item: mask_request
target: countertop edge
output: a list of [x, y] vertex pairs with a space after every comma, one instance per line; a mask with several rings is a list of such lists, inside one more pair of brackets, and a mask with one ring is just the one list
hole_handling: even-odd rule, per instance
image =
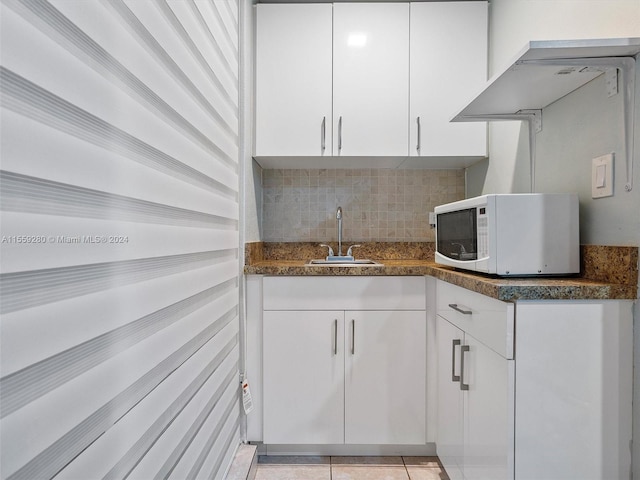
[[450, 267], [439, 266], [432, 262], [422, 262], [407, 261], [397, 265], [344, 267], [304, 266], [304, 263], [267, 261], [245, 266], [244, 275], [285, 276], [430, 276], [501, 301], [514, 302], [520, 300], [637, 300], [637, 286], [613, 284], [576, 277], [514, 278], [504, 278], [457, 270]]
[[433, 267], [430, 275], [436, 278], [481, 294], [503, 301], [511, 302], [529, 300], [637, 300], [637, 287], [632, 285], [621, 285], [602, 282], [576, 277], [515, 278], [487, 277], [481, 274], [476, 274], [451, 270], [439, 267]]

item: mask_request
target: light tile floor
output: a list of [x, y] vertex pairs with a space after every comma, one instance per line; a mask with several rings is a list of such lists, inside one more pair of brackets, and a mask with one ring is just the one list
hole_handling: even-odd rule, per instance
[[386, 456], [259, 456], [255, 480], [450, 480], [436, 457]]

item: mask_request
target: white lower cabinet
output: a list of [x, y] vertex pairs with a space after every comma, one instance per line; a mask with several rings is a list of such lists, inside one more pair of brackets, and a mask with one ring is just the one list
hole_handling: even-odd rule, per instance
[[[255, 410], [247, 417], [248, 439], [284, 451], [319, 451], [307, 445], [364, 449], [370, 454], [382, 451], [380, 446], [423, 447], [435, 439], [437, 453], [452, 480], [581, 480], [626, 479], [631, 468], [632, 382], [632, 300], [521, 300], [506, 303], [439, 280], [429, 290], [431, 308], [427, 308], [427, 279], [419, 277], [275, 277], [253, 278], [247, 284], [248, 300], [248, 367], [252, 380]], [[427, 345], [431, 345], [429, 371], [436, 379], [427, 379]]]
[[345, 443], [352, 444], [425, 444], [426, 320], [424, 311], [347, 311], [345, 315], [346, 336], [345, 356]]
[[459, 480], [463, 478], [462, 474], [464, 453], [463, 398], [460, 386], [460, 375], [459, 354], [464, 336], [464, 332], [442, 318], [437, 316], [436, 325], [438, 366], [437, 393], [437, 453], [451, 480]]
[[344, 329], [344, 312], [320, 311], [265, 311], [263, 319], [264, 442], [279, 444], [327, 444], [344, 442]]
[[633, 352], [632, 301], [529, 301], [516, 303], [515, 456], [515, 476], [516, 480], [559, 479], [607, 480], [612, 479], [628, 480], [631, 469], [632, 411], [632, 362]]
[[502, 302], [438, 280], [436, 330], [438, 355], [437, 384], [437, 452], [451, 479], [581, 480], [626, 479], [631, 467], [629, 444], [631, 438], [632, 362], [632, 302], [611, 300], [533, 301]]
[[509, 426], [514, 425], [509, 420], [509, 389], [508, 360], [439, 316], [436, 323], [439, 365], [438, 370], [438, 431], [437, 452], [451, 479], [476, 479], [499, 480], [510, 478], [508, 464], [509, 440]]
[[464, 346], [468, 351], [463, 350], [464, 369], [460, 372], [463, 385], [468, 385], [469, 390], [465, 391], [464, 406], [464, 471], [467, 479], [501, 480], [509, 478], [509, 451], [511, 436], [508, 427], [513, 427], [512, 410], [508, 408], [508, 364], [513, 362], [505, 359], [471, 336], [466, 336]]
[[[335, 278], [329, 282], [325, 279], [276, 277], [264, 279], [263, 343], [263, 440], [265, 444], [425, 445], [426, 439], [426, 346], [425, 279], [416, 277], [342, 279]], [[300, 296], [317, 297], [305, 303], [314, 310], [299, 310]], [[344, 295], [345, 289], [360, 283], [361, 295]], [[374, 304], [376, 309], [339, 310], [334, 307], [365, 307]], [[406, 296], [398, 296], [394, 291], [406, 291]], [[328, 306], [332, 310], [320, 310], [321, 306]]]

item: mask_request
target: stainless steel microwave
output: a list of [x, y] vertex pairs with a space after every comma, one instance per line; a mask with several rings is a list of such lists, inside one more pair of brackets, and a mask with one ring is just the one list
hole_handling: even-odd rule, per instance
[[435, 207], [436, 223], [436, 245], [435, 262], [441, 264], [469, 270], [502, 276], [539, 276], [572, 274], [580, 272], [579, 245], [579, 205], [576, 194], [489, 194]]

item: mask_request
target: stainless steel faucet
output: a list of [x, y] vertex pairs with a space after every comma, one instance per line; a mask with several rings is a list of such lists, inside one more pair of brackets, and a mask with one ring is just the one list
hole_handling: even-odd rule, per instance
[[341, 206], [338, 206], [336, 213], [336, 218], [338, 222], [338, 256], [342, 256], [343, 255], [342, 250], [342, 237], [343, 233], [342, 226], [342, 210]]
[[358, 244], [349, 246], [346, 255], [343, 255], [342, 249], [343, 231], [343, 216], [342, 207], [338, 205], [336, 212], [337, 225], [338, 233], [338, 248], [337, 255], [334, 255], [332, 247], [326, 244], [320, 244], [321, 248], [322, 247], [328, 248], [328, 254], [326, 258], [327, 261], [343, 261], [347, 262], [354, 261], [353, 252], [353, 248], [362, 246]]

